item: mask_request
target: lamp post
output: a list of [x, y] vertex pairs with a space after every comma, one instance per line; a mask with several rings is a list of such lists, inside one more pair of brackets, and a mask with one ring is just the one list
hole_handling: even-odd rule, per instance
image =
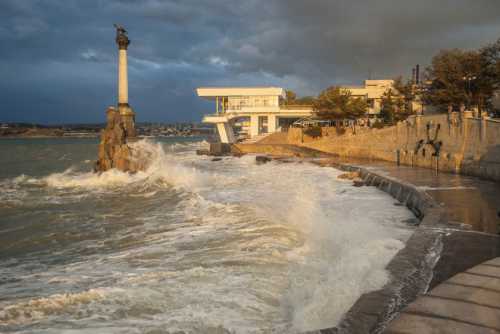
[[472, 81], [476, 80], [477, 78], [476, 76], [470, 75], [466, 75], [462, 78], [466, 84], [465, 87], [466, 87], [467, 103], [467, 109], [470, 109], [471, 107], [472, 94], [471, 85]]

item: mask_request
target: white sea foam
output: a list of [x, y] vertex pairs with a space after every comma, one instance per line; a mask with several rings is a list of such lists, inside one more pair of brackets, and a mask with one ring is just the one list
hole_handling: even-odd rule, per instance
[[[75, 190], [98, 194], [108, 189], [130, 196], [128, 205], [119, 206], [128, 212], [100, 211], [103, 238], [86, 240], [71, 246], [100, 247], [104, 245], [117, 245], [113, 251], [82, 258], [72, 263], [52, 267], [44, 275], [20, 276], [26, 286], [50, 285], [51, 289], [65, 291], [74, 278], [79, 277], [78, 285], [93, 288], [67, 296], [62, 293], [7, 304], [0, 316], [0, 323], [26, 323], [51, 317], [67, 322], [75, 321], [76, 313], [85, 310], [83, 317], [89, 327], [100, 328], [96, 318], [107, 320], [107, 330], [118, 333], [125, 328], [167, 328], [172, 331], [204, 332], [215, 329], [241, 333], [266, 332], [297, 332], [334, 326], [360, 295], [380, 288], [391, 279], [384, 267], [402, 246], [412, 231], [399, 222], [412, 216], [404, 207], [394, 206], [392, 198], [373, 187], [353, 188], [350, 182], [336, 179], [340, 172], [331, 168], [322, 168], [309, 164], [271, 162], [260, 166], [256, 165], [254, 155], [213, 161], [209, 158], [196, 156], [194, 150], [204, 143], [163, 146], [145, 141], [134, 144], [136, 148], [148, 151], [153, 160], [146, 171], [132, 174], [112, 170], [101, 174], [86, 173], [72, 169], [37, 179], [37, 185], [58, 192], [54, 197], [65, 198]], [[16, 184], [26, 184], [32, 178], [20, 176]], [[173, 196], [176, 204], [164, 207]], [[113, 233], [105, 234], [106, 228], [112, 229]], [[117, 229], [125, 219], [123, 229]], [[91, 196], [78, 199], [91, 200]]]
[[150, 184], [159, 182], [163, 182], [170, 186], [196, 190], [200, 187], [209, 186], [213, 180], [210, 175], [204, 175], [204, 173], [192, 167], [186, 166], [176, 162], [175, 156], [165, 154], [161, 144], [155, 144], [145, 140], [131, 144], [133, 149], [145, 152], [151, 159], [147, 170], [131, 174], [114, 169], [101, 173], [95, 173], [91, 172], [83, 173], [70, 168], [61, 173], [54, 173], [40, 180], [50, 187], [59, 188], [77, 188], [98, 189], [103, 188], [126, 187], [132, 184], [136, 184], [145, 183]]

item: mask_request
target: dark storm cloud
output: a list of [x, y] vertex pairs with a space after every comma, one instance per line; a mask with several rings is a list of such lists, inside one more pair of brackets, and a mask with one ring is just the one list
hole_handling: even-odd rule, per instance
[[120, 22], [128, 28], [132, 42], [129, 52], [130, 101], [138, 113], [138, 120], [196, 120], [211, 106], [195, 97], [194, 87], [206, 85], [278, 85], [297, 90], [299, 94], [311, 94], [330, 84], [359, 82], [371, 73], [373, 77], [393, 77], [400, 74], [407, 75], [415, 63], [426, 64], [440, 48], [477, 48], [500, 37], [500, 0], [423, 0], [417, 1], [395, 0], [360, 1], [328, 0], [288, 0], [276, 1], [254, 0], [239, 1], [231, 0], [136, 1], [128, 0], [2, 0], [0, 4], [0, 121], [72, 122], [77, 121], [101, 121], [105, 107], [116, 102], [116, 52], [112, 22]]

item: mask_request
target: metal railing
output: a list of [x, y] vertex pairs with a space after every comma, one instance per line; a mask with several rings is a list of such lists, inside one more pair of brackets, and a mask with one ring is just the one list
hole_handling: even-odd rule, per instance
[[280, 105], [279, 107], [280, 109], [293, 110], [297, 110], [308, 109], [312, 110], [313, 108], [313, 106], [311, 105]]

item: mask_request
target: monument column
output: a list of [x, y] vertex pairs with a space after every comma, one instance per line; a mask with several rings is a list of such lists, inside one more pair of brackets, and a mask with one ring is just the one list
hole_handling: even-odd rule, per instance
[[127, 61], [127, 51], [126, 47], [119, 49], [119, 67], [118, 97], [118, 103], [128, 105], [128, 84]]
[[117, 32], [116, 41], [119, 51], [118, 74], [118, 109], [128, 138], [133, 138], [136, 136], [135, 129], [135, 114], [128, 102], [128, 83], [127, 60], [127, 50], [130, 43], [126, 30], [122, 26], [115, 25]]

